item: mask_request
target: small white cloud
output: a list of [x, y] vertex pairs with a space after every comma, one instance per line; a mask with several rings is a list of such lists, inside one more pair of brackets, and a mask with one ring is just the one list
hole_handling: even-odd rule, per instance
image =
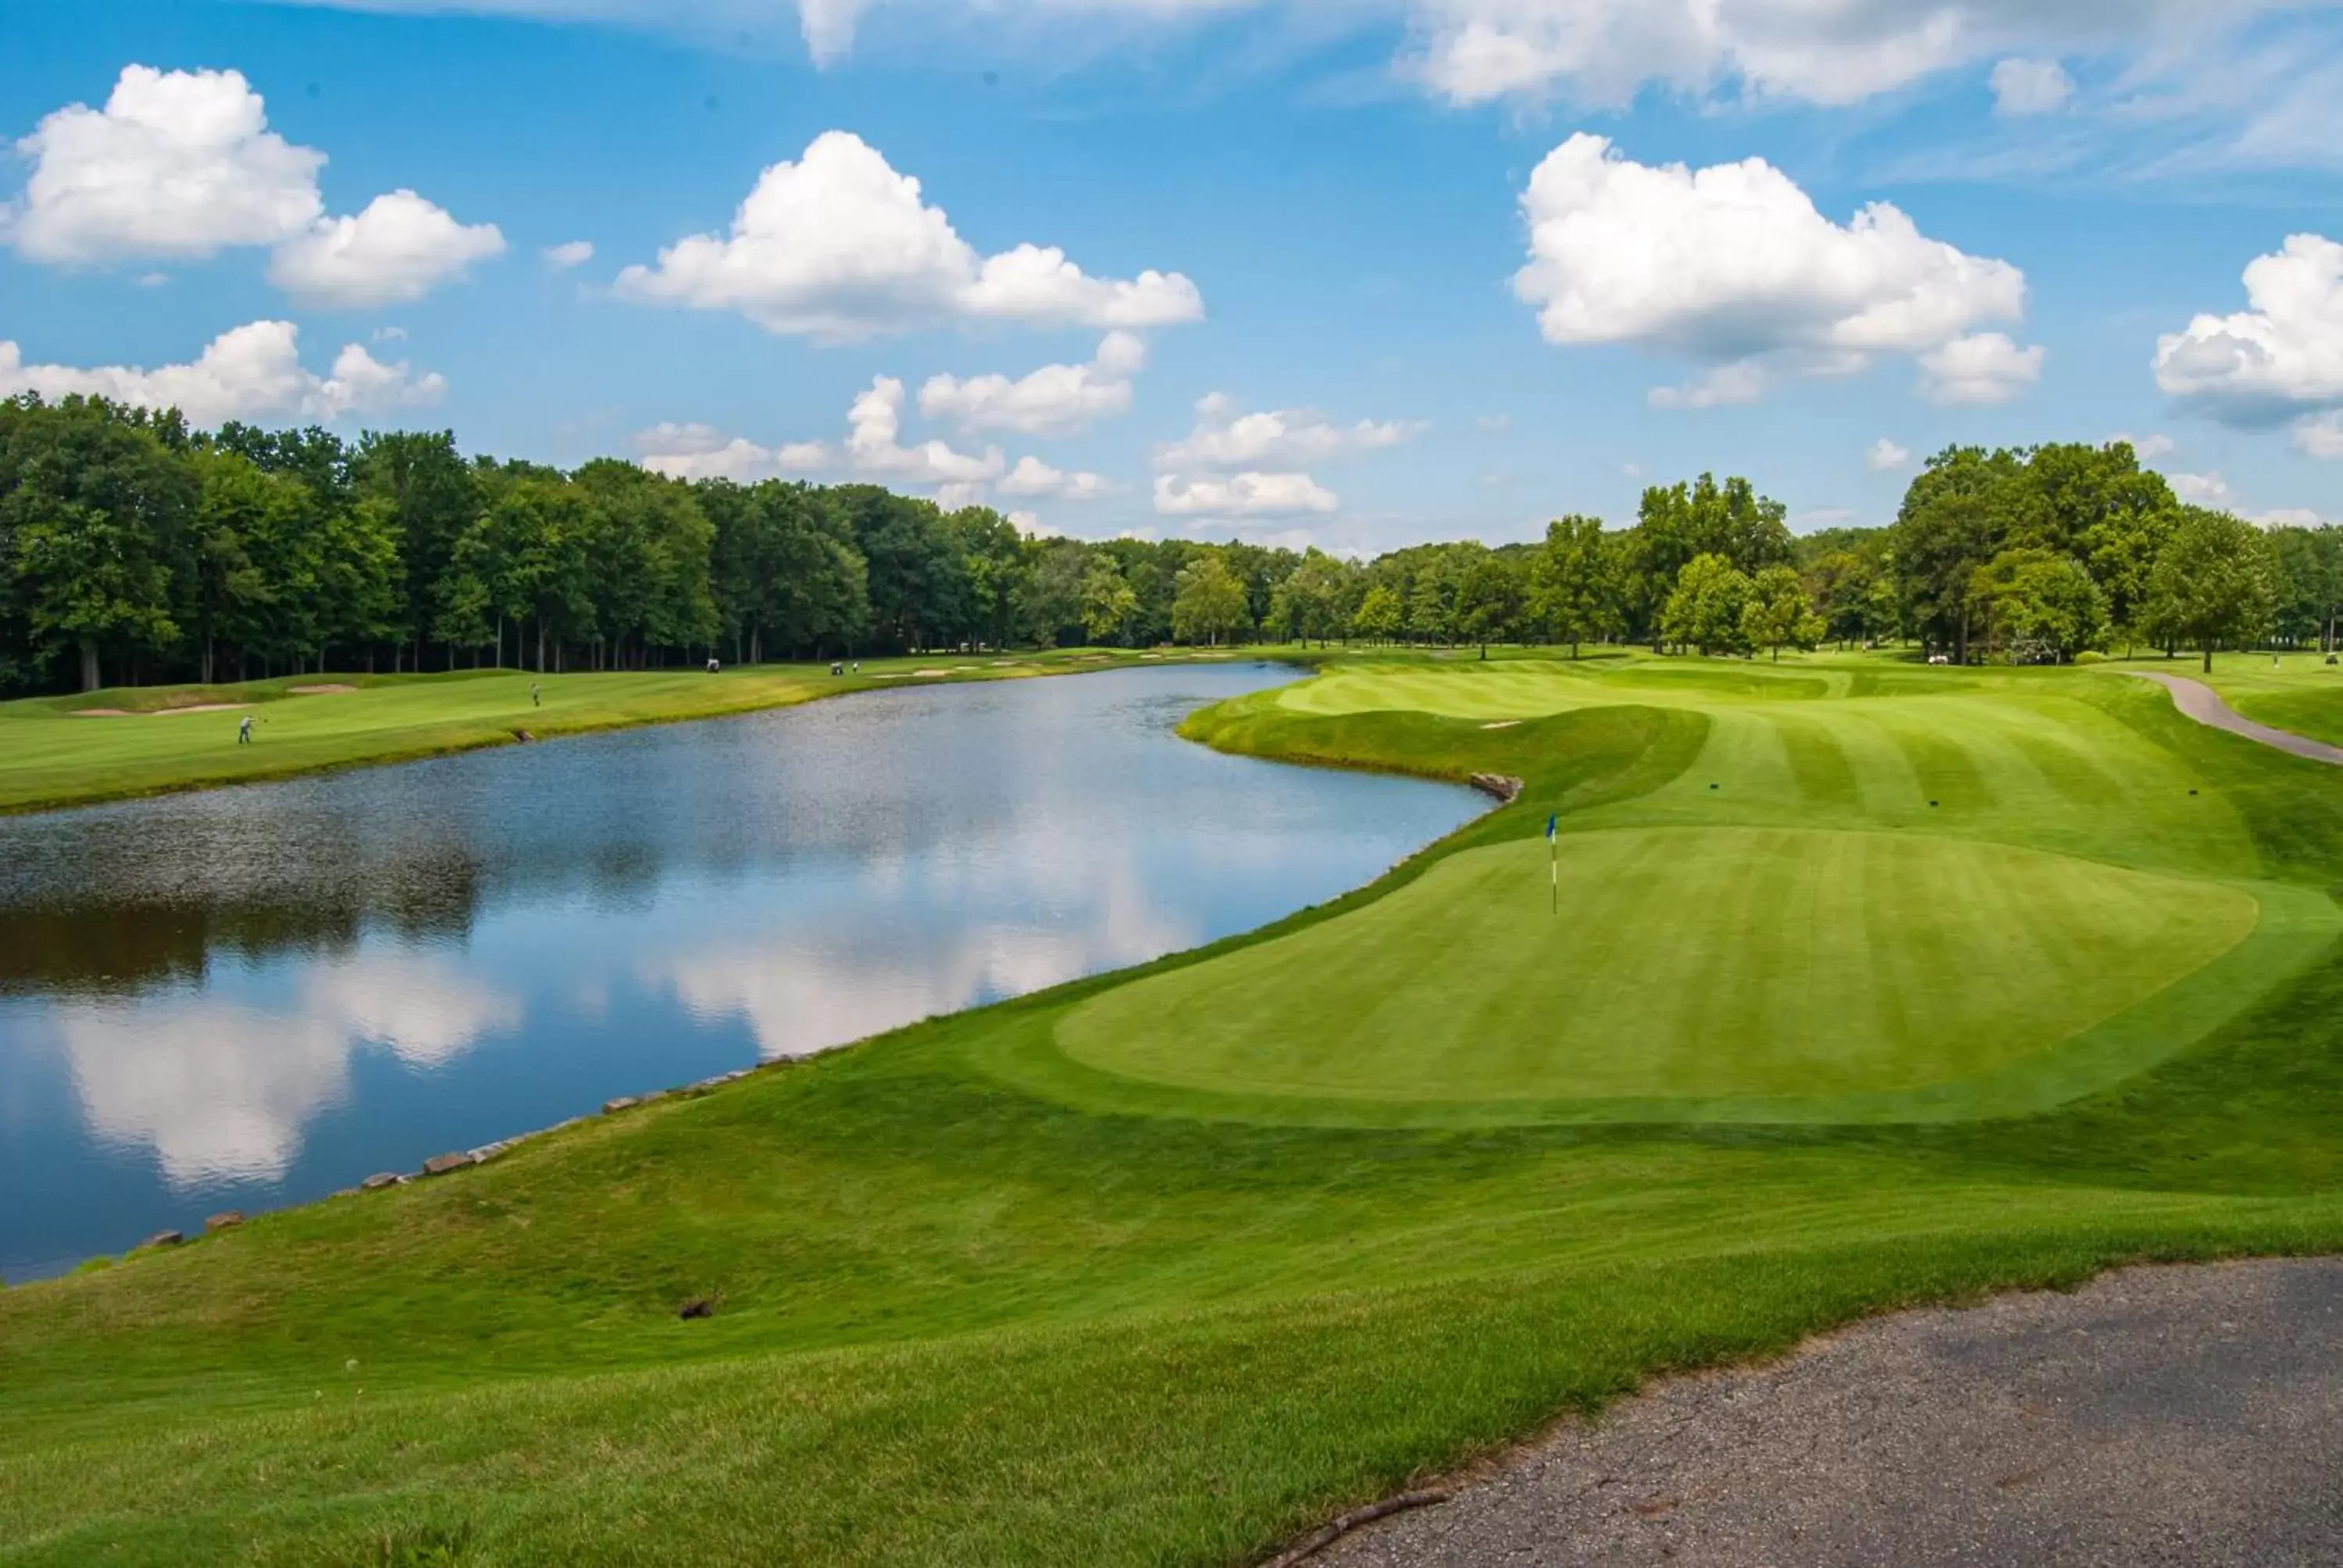
[[1132, 377], [1145, 366], [1145, 342], [1132, 333], [1119, 330], [1107, 334], [1091, 361], [1083, 365], [1046, 365], [1014, 381], [997, 374], [961, 380], [946, 374], [933, 377], [921, 387], [917, 403], [927, 417], [950, 420], [967, 431], [1002, 430], [1029, 435], [1065, 435], [1078, 432], [1095, 420], [1128, 412], [1132, 401]]
[[1418, 436], [1429, 427], [1423, 421], [1360, 421], [1347, 426], [1336, 425], [1312, 409], [1284, 409], [1240, 414], [1229, 395], [1215, 392], [1198, 401], [1196, 425], [1185, 440], [1158, 447], [1155, 466], [1166, 471], [1251, 469], [1315, 462], [1395, 447]]
[[1749, 404], [1759, 400], [1770, 383], [1765, 367], [1755, 359], [1733, 362], [1714, 367], [1677, 386], [1652, 387], [1645, 397], [1650, 407], [1665, 409], [1697, 410]]
[[2057, 60], [2012, 57], [2000, 60], [1990, 72], [1989, 83], [1995, 97], [1995, 113], [2006, 116], [2026, 116], [2053, 113], [2065, 106], [2072, 95], [2075, 84]]
[[896, 172], [878, 151], [850, 133], [831, 130], [814, 139], [799, 160], [769, 166], [737, 211], [729, 234], [691, 235], [661, 251], [656, 266], [628, 266], [616, 279], [618, 296], [640, 301], [737, 311], [771, 332], [842, 343], [943, 324], [1009, 319], [1031, 325], [1145, 328], [1199, 319], [1202, 298], [1186, 276], [1150, 270], [1126, 280], [1091, 278], [1057, 249], [1027, 244], [982, 257], [959, 236], [943, 211], [924, 202], [919, 179]]
[[1251, 517], [1332, 513], [1340, 498], [1304, 473], [1242, 472], [1222, 477], [1182, 477], [1168, 474], [1157, 476], [1153, 492], [1154, 509], [1160, 514], [1174, 516]]
[[1865, 452], [1865, 466], [1874, 472], [1886, 472], [1900, 469], [1910, 462], [1909, 449], [1883, 436], [1875, 440]]
[[1030, 455], [1021, 457], [999, 484], [1002, 495], [1082, 500], [1099, 498], [1114, 493], [1115, 486], [1103, 477], [1094, 473], [1060, 470]]
[[149, 288], [164, 286], [170, 282], [168, 275], [159, 271], [150, 271], [140, 276], [136, 280], [139, 286]]
[[2307, 455], [2321, 460], [2343, 459], [2343, 411], [2332, 411], [2320, 415], [2308, 416], [2297, 420], [2292, 428], [2293, 440], [2298, 448]]
[[1511, 416], [1500, 414], [1478, 417], [1475, 421], [1476, 427], [1484, 433], [1494, 435], [1503, 435], [1508, 433], [1512, 427]]
[[580, 266], [592, 259], [596, 249], [590, 241], [574, 240], [545, 247], [540, 253], [541, 259], [548, 267], [556, 271], [567, 271]]
[[2232, 490], [2220, 473], [2216, 471], [2201, 474], [2179, 472], [2167, 473], [2166, 477], [2175, 495], [2185, 503], [2222, 508], [2228, 506], [2232, 498]]
[[316, 177], [326, 155], [289, 144], [267, 128], [263, 99], [236, 71], [163, 72], [135, 63], [123, 68], [103, 110], [77, 103], [47, 115], [16, 149], [33, 166], [22, 200], [6, 210], [6, 237], [26, 259], [51, 264], [102, 263], [134, 256], [202, 258], [229, 246], [273, 245], [302, 234], [323, 212]]
[[376, 328], [372, 335], [373, 340], [380, 342], [405, 340], [408, 335], [406, 328], [397, 326], [384, 326]]
[[0, 397], [30, 390], [50, 399], [74, 394], [104, 397], [148, 409], [177, 407], [193, 425], [208, 427], [227, 419], [331, 421], [349, 413], [369, 413], [435, 404], [445, 392], [445, 380], [436, 373], [416, 377], [405, 362], [385, 366], [355, 342], [341, 348], [328, 375], [321, 377], [299, 365], [297, 328], [291, 322], [262, 320], [236, 327], [216, 337], [193, 363], [145, 368], [119, 367], [81, 367], [24, 364], [16, 343], [0, 340]]
[[2161, 434], [2151, 434], [2142, 437], [2135, 437], [2126, 432], [2118, 432], [2107, 437], [2108, 443], [2128, 443], [2133, 448], [2135, 456], [2140, 463], [2146, 464], [2170, 454], [2177, 449], [2177, 444], [2170, 437]]
[[726, 478], [745, 482], [789, 472], [815, 471], [830, 466], [830, 453], [818, 443], [795, 443], [770, 449], [739, 437], [729, 438], [710, 426], [695, 423], [664, 423], [636, 434], [640, 467], [681, 479]]
[[2010, 401], [2038, 382], [2046, 351], [2040, 345], [2020, 348], [2006, 334], [1992, 332], [1956, 338], [1920, 357], [1922, 396], [1940, 405], [1993, 405]]
[[2020, 319], [2026, 304], [2024, 274], [2006, 261], [1971, 256], [1926, 235], [1896, 206], [1875, 202], [1842, 226], [1824, 217], [1796, 183], [1761, 158], [1704, 168], [1642, 165], [1622, 156], [1606, 137], [1576, 133], [1540, 163], [1520, 201], [1530, 235], [1529, 260], [1513, 279], [1518, 297], [1537, 307], [1541, 334], [1555, 346], [1627, 344], [1690, 358], [1704, 368], [1686, 384], [1653, 394], [1655, 407], [1704, 407], [1751, 400], [1776, 378], [1853, 375], [1884, 354], [1929, 356], [1967, 342], [1981, 321]]
[[1022, 534], [1029, 538], [1057, 538], [1066, 537], [1062, 530], [1046, 523], [1034, 511], [1012, 510], [1006, 514], [1006, 519]]
[[507, 244], [494, 224], [462, 226], [444, 210], [408, 189], [378, 196], [359, 215], [321, 220], [307, 233], [279, 246], [272, 256], [268, 278], [305, 306], [326, 308], [366, 308], [419, 300], [438, 284], [460, 276], [471, 263], [503, 254]]

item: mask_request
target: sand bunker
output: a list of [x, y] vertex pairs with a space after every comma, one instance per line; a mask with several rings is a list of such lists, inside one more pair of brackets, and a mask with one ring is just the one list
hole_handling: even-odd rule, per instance
[[110, 708], [96, 708], [72, 710], [74, 717], [149, 717], [179, 714], [236, 710], [251, 706], [247, 703], [212, 703], [187, 705], [146, 710], [130, 710]]
[[290, 686], [287, 689], [288, 693], [294, 695], [318, 695], [352, 692], [358, 689], [351, 685], [339, 683]]
[[1517, 719], [1487, 722], [1479, 727], [1484, 730], [1493, 730], [1507, 729], [1516, 726], [1523, 721]]

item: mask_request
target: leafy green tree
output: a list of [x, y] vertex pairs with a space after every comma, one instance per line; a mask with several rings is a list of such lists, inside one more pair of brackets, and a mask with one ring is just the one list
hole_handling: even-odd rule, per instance
[[97, 688], [105, 662], [166, 652], [180, 639], [174, 610], [175, 570], [181, 567], [198, 487], [184, 453], [184, 425], [126, 411], [101, 399], [69, 397], [53, 407], [27, 396], [0, 405], [0, 542], [5, 540], [14, 579], [10, 595], [35, 661], [67, 651], [76, 654], [83, 689]]
[[1986, 646], [1998, 648], [2015, 663], [2062, 662], [2105, 640], [2105, 598], [2084, 567], [2070, 558], [2041, 547], [2021, 547], [2004, 551], [1971, 576], [1972, 621], [1983, 630]]
[[2150, 572], [2144, 628], [2168, 648], [2185, 642], [2202, 649], [2204, 672], [2210, 673], [2212, 652], [2218, 647], [2241, 647], [2264, 633], [2276, 608], [2276, 587], [2268, 541], [2257, 528], [2227, 513], [2190, 506], [2181, 508], [2179, 518]]
[[1217, 552], [1207, 551], [1196, 555], [1178, 575], [1173, 610], [1174, 637], [1191, 643], [1202, 642], [1214, 646], [1243, 627], [1246, 603], [1244, 588]]
[[1121, 645], [1127, 640], [1141, 609], [1137, 594], [1111, 560], [1101, 556], [1093, 559], [1082, 587], [1082, 616], [1085, 633], [1093, 644]]
[[367, 432], [349, 460], [349, 480], [357, 495], [387, 502], [401, 547], [406, 582], [406, 635], [414, 640], [413, 667], [420, 668], [432, 613], [439, 603], [438, 580], [449, 568], [458, 539], [477, 522], [484, 504], [481, 476], [458, 451], [453, 432]]
[[1029, 541], [1026, 568], [1019, 591], [1019, 618], [1026, 636], [1044, 648], [1059, 646], [1071, 635], [1077, 640], [1085, 635], [1083, 588], [1091, 569], [1091, 554], [1084, 544], [1073, 539], [1057, 538]]
[[1350, 625], [1352, 612], [1349, 575], [1341, 562], [1312, 547], [1272, 596], [1272, 623], [1290, 640], [1324, 642], [1342, 634]]
[[1505, 558], [1490, 552], [1473, 563], [1460, 587], [1457, 602], [1458, 628], [1463, 637], [1478, 644], [1481, 658], [1485, 660], [1489, 643], [1517, 636], [1524, 613], [1525, 588], [1523, 572]]
[[1694, 648], [1705, 654], [1746, 652], [1749, 645], [1744, 629], [1744, 614], [1752, 594], [1752, 579], [1720, 554], [1702, 554], [1685, 564], [1661, 613], [1661, 635], [1675, 646]]
[[866, 562], [866, 582], [873, 631], [883, 645], [903, 650], [953, 645], [977, 630], [967, 561], [932, 502], [897, 495], [872, 485], [834, 487], [830, 500], [850, 523], [855, 541]]
[[1623, 608], [1617, 556], [1605, 540], [1600, 519], [1574, 514], [1551, 522], [1532, 571], [1531, 615], [1555, 640], [1570, 644], [1574, 659], [1580, 656], [1582, 642], [1613, 635], [1623, 627]]
[[984, 639], [996, 648], [1007, 646], [1015, 637], [1019, 589], [1025, 567], [1024, 539], [1014, 525], [990, 508], [971, 506], [954, 512], [944, 520], [964, 560], [971, 622]]
[[1353, 628], [1357, 635], [1373, 642], [1395, 641], [1404, 628], [1404, 608], [1397, 591], [1388, 585], [1377, 584], [1367, 590], [1353, 618]]
[[1763, 567], [1751, 581], [1740, 615], [1740, 628], [1744, 640], [1752, 647], [1767, 648], [1775, 662], [1784, 646], [1811, 648], [1822, 633], [1823, 624], [1811, 607], [1803, 579], [1795, 568], [1784, 563]]

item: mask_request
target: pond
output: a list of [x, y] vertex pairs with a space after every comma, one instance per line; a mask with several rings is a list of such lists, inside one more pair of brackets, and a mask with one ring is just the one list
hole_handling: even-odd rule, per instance
[[208, 1213], [282, 1206], [585, 1112], [614, 1096], [665, 1088], [1139, 961], [1252, 928], [1364, 882], [1485, 804], [1462, 788], [1227, 758], [1175, 738], [1175, 723], [1200, 704], [1294, 679], [1287, 667], [1232, 663], [880, 691], [749, 717], [634, 730], [306, 779], [0, 820], [0, 1276], [14, 1282], [56, 1273], [166, 1228], [196, 1231]]

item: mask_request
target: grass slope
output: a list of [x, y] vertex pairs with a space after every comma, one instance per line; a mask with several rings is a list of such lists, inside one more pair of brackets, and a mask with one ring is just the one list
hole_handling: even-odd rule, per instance
[[[437, 1181], [286, 1211], [178, 1250], [0, 1295], [0, 1563], [664, 1563], [1240, 1564], [1337, 1507], [1621, 1392], [1654, 1372], [1765, 1352], [1858, 1312], [2009, 1285], [2069, 1282], [2115, 1261], [2343, 1245], [2343, 978], [2326, 890], [2343, 879], [2343, 777], [2192, 726], [2145, 685], [2069, 672], [1926, 672], [1817, 662], [1784, 670], [1686, 663], [1624, 671], [1441, 668], [1406, 710], [1322, 702], [1341, 680], [1433, 674], [1393, 659], [1200, 715], [1198, 736], [1262, 755], [1433, 773], [1512, 772], [1526, 791], [1378, 884], [1248, 939], [914, 1029], [709, 1094], [600, 1120]], [[1913, 876], [2020, 864], [2056, 883], [2084, 929], [2059, 948], [2084, 969], [2149, 949], [2125, 910], [2210, 947], [2245, 896], [2297, 921], [2285, 959], [2235, 971], [2216, 1001], [2090, 1047], [2134, 1008], [2048, 1054], [2100, 1052], [2036, 1114], [1857, 1122], [1397, 1124], [1293, 1114], [1327, 1098], [1171, 1087], [1077, 1060], [1063, 1046], [1076, 1018], [1157, 986], [1201, 987], [1308, 941], [1330, 946], [1232, 1007], [1347, 1009], [1373, 971], [1332, 967], [1385, 927], [1472, 920], [1476, 867], [1535, 866], [1549, 809], [1594, 844], [1715, 838], [1801, 847], [1835, 833], [1891, 839]], [[1785, 878], [1847, 890], [1835, 861], [1725, 855], [1646, 859], [1642, 875]], [[1988, 1070], [2011, 1047], [1906, 1032], [1955, 1070]], [[1776, 1073], [1781, 1043], [1720, 1060], [1682, 1059], [1693, 1074]], [[1729, 968], [1718, 994], [1755, 1017], [1785, 1001]], [[1815, 721], [1845, 767], [1795, 761], [1799, 723]], [[1911, 1076], [1918, 1056], [1865, 1057], [1843, 1036], [1846, 1070]], [[1383, 1095], [1417, 1067], [1369, 1029]], [[1544, 1026], [1526, 1023], [1505, 1043], [1536, 1073]], [[677, 1302], [717, 1295], [715, 1318], [679, 1322]], [[2175, 909], [2174, 884], [2197, 888], [2211, 915]], [[2199, 970], [2251, 960], [2259, 930]], [[1297, 1071], [1255, 1039], [1251, 1067]]]

